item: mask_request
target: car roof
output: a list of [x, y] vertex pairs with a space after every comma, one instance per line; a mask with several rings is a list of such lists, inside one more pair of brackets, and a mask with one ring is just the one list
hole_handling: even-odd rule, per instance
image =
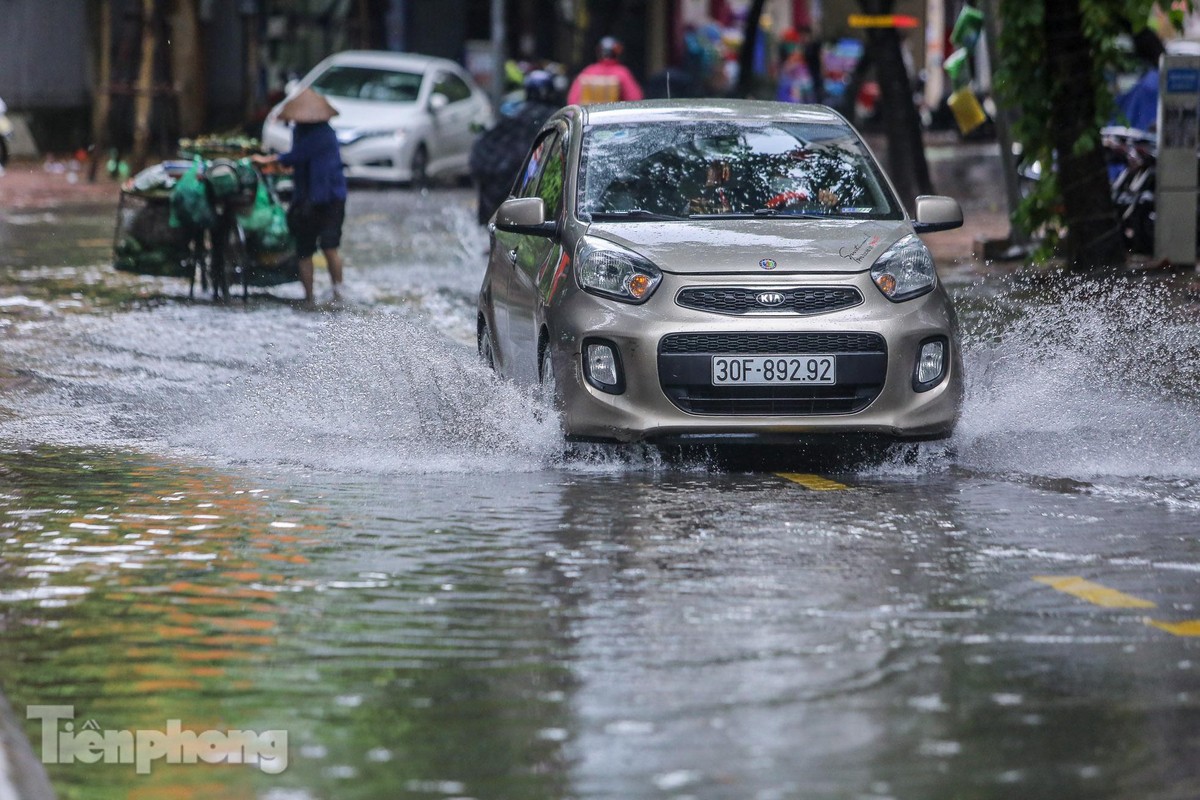
[[461, 69], [455, 62], [442, 58], [420, 54], [370, 50], [351, 50], [337, 53], [329, 57], [325, 63], [332, 65], [347, 65], [377, 67], [420, 73], [433, 66]]
[[852, 129], [845, 118], [827, 106], [786, 103], [782, 102], [724, 99], [682, 100], [657, 100], [590, 105], [582, 107], [584, 124], [628, 124], [653, 121], [763, 121], [786, 121], [829, 125], [848, 129]]

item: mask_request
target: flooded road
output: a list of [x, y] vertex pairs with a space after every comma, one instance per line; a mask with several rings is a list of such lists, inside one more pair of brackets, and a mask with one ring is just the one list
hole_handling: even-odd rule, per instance
[[[285, 770], [233, 763], [97, 763], [61, 758], [45, 767], [61, 797], [436, 798], [923, 798], [1004, 797], [1185, 798], [1200, 795], [1200, 337], [1194, 304], [1168, 277], [1069, 282], [949, 273], [967, 341], [968, 400], [956, 439], [907, 457], [832, 471], [810, 462], [750, 473], [639, 448], [566, 450], [535, 395], [494, 381], [474, 358], [474, 305], [485, 243], [466, 190], [363, 192], [352, 194], [347, 239], [349, 305], [313, 313], [294, 308], [295, 284], [224, 307], [186, 299], [187, 285], [115, 274], [104, 265], [105, 218], [0, 219], [0, 536], [0, 687], [19, 715], [30, 706], [71, 706], [56, 732], [161, 730], [286, 732]], [[46, 759], [41, 722], [21, 719], [33, 749]]]

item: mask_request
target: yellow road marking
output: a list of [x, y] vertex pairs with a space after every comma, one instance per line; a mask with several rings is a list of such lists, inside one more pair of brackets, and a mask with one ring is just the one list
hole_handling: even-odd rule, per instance
[[776, 474], [781, 477], [796, 483], [814, 491], [826, 491], [847, 489], [846, 485], [837, 482], [814, 474], [792, 473], [785, 473], [781, 472]]
[[[1099, 606], [1117, 608], [1156, 608], [1154, 602], [1129, 595], [1086, 580], [1076, 576], [1034, 576], [1034, 580], [1058, 590]], [[1200, 620], [1188, 620], [1175, 623], [1161, 621], [1146, 617], [1142, 621], [1148, 625], [1177, 636], [1186, 637], [1200, 637]]]
[[1154, 602], [1135, 597], [1076, 576], [1034, 576], [1034, 580], [1049, 586], [1056, 590], [1079, 598], [1098, 606], [1113, 608], [1153, 608], [1157, 606]]
[[1164, 622], [1147, 618], [1146, 623], [1156, 628], [1160, 629], [1177, 636], [1190, 637], [1195, 637], [1200, 636], [1200, 620], [1189, 620], [1176, 623]]
[[86, 248], [101, 247], [110, 247], [113, 243], [111, 238], [93, 238], [91, 239], [80, 239], [75, 242], [77, 246]]

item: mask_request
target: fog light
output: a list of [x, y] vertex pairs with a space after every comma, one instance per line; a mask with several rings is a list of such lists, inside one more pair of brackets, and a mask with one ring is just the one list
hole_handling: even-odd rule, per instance
[[597, 382], [610, 386], [614, 386], [618, 383], [616, 360], [612, 349], [609, 345], [597, 344], [592, 344], [587, 347], [587, 359], [589, 375]]
[[615, 346], [607, 342], [587, 342], [584, 347], [584, 370], [585, 376], [590, 384], [599, 389], [608, 393], [619, 394], [624, 390], [622, 370]]
[[941, 379], [944, 373], [946, 345], [944, 339], [934, 339], [923, 343], [920, 349], [914, 380], [916, 391], [922, 391], [930, 388]]

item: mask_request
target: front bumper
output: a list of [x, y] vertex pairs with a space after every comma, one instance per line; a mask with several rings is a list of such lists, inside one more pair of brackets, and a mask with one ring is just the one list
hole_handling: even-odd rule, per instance
[[[962, 365], [952, 307], [941, 286], [921, 298], [896, 304], [881, 296], [866, 273], [819, 275], [785, 275], [665, 276], [653, 297], [642, 307], [612, 302], [572, 288], [553, 309], [548, 324], [552, 359], [563, 405], [565, 433], [576, 438], [626, 441], [741, 436], [773, 441], [815, 434], [864, 434], [904, 440], [937, 439], [949, 436], [957, 422], [962, 396]], [[734, 353], [747, 334], [767, 334], [772, 348], [780, 341], [794, 342], [797, 353], [832, 353], [837, 356], [839, 385], [817, 390], [751, 390], [733, 399], [700, 385], [711, 353], [701, 346], [684, 353], [664, 352], [664, 341], [677, 341], [677, 334], [727, 334]], [[851, 308], [807, 316], [774, 314], [726, 315], [680, 307], [674, 298], [685, 286], [743, 286], [763, 291], [806, 286], [856, 287], [864, 302]], [[625, 390], [615, 395], [597, 389], [585, 380], [582, 344], [586, 339], [610, 342], [618, 349]], [[948, 344], [943, 379], [932, 388], [919, 392], [914, 386], [914, 370], [922, 342], [942, 336]], [[860, 344], [875, 340], [883, 347], [861, 349]]]
[[411, 180], [412, 176], [411, 166], [413, 154], [413, 149], [407, 140], [400, 142], [393, 136], [374, 136], [357, 140], [349, 144], [341, 145], [341, 156], [346, 168], [347, 178], [396, 182], [406, 182]]

